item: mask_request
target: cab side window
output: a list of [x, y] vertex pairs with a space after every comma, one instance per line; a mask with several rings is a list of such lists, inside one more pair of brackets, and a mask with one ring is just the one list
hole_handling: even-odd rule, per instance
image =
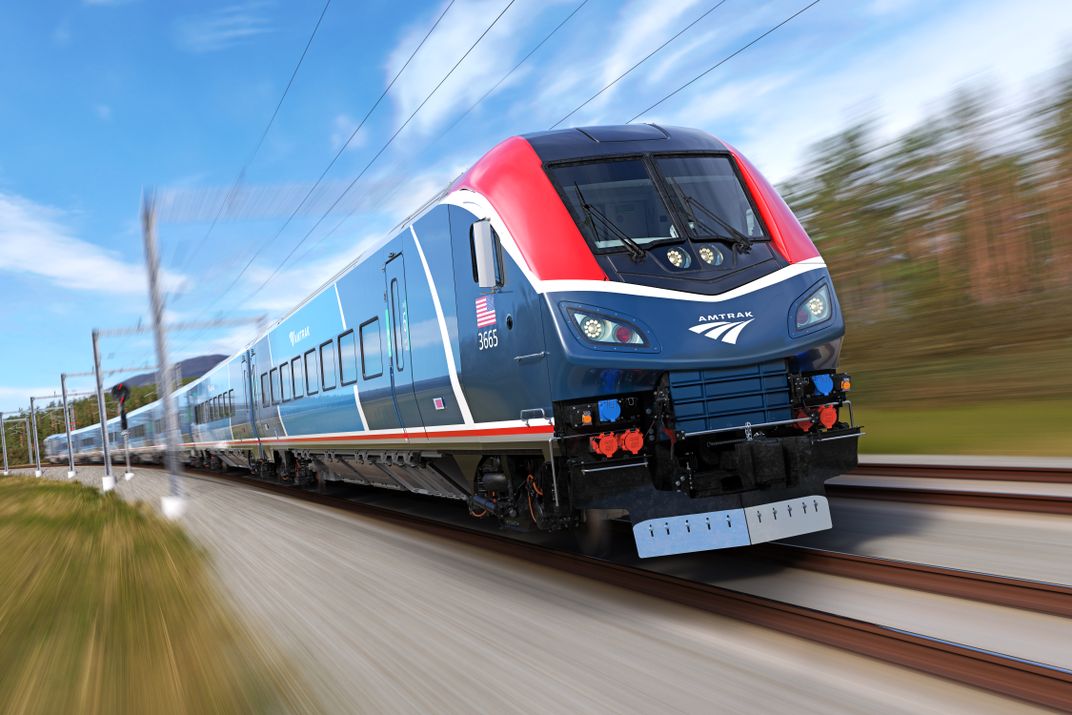
[[[492, 227], [491, 231], [493, 237], [495, 265], [495, 274], [496, 284], [500, 287], [504, 285], [505, 280], [501, 242], [496, 231]], [[479, 279], [478, 277], [476, 245], [474, 234], [474, 226], [480, 222], [475, 222], [469, 226], [469, 242], [472, 276], [473, 282], [477, 283]]]

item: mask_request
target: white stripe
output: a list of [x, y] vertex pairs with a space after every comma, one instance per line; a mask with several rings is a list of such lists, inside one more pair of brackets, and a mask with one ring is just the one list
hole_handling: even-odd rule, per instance
[[736, 344], [737, 340], [744, 328], [748, 326], [755, 319], [751, 319], [736, 325], [733, 329], [726, 333], [722, 339], [723, 343]]
[[341, 302], [341, 298], [338, 290], [337, 283], [334, 283], [333, 286], [336, 297], [339, 310], [342, 327], [342, 331], [345, 332], [347, 327], [345, 316]]
[[410, 229], [429, 287], [444, 350], [450, 380], [454, 394], [465, 424], [473, 424], [473, 417], [461, 388], [456, 366], [443, 311], [436, 286], [422, 247], [412, 223]]
[[789, 265], [748, 283], [718, 295], [704, 295], [616, 281], [570, 280], [542, 281], [541, 292], [553, 293], [578, 291], [622, 294], [636, 296], [706, 303], [716, 303], [735, 299], [777, 284], [806, 273], [824, 268], [826, 264], [822, 258], [815, 257]]
[[811, 271], [825, 268], [825, 261], [818, 256], [794, 263], [749, 283], [718, 295], [703, 295], [680, 291], [657, 288], [630, 283], [602, 280], [540, 280], [530, 268], [516, 242], [495, 210], [485, 197], [468, 189], [458, 189], [443, 198], [443, 203], [460, 206], [473, 213], [479, 218], [489, 219], [498, 236], [503, 249], [513, 260], [538, 294], [572, 291], [625, 294], [626, 295], [708, 303], [716, 303], [735, 299]]
[[[268, 375], [269, 384], [270, 388], [274, 390], [278, 385], [272, 383], [271, 370], [274, 364], [274, 359], [272, 355], [271, 342], [271, 336], [274, 329], [268, 332], [265, 337], [269, 355]], [[275, 406], [279, 423], [284, 435], [288, 435], [281, 413], [281, 403]]]

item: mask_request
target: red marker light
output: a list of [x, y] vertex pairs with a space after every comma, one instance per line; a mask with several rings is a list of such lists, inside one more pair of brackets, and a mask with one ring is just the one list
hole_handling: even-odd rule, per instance
[[632, 429], [622, 433], [620, 440], [621, 447], [635, 455], [644, 447], [644, 438], [638, 429]]
[[619, 343], [628, 343], [634, 339], [635, 332], [627, 326], [619, 325], [615, 331], [615, 337]]
[[834, 426], [838, 417], [837, 410], [834, 406], [828, 405], [821, 408], [819, 414], [819, 420], [822, 425], [828, 429]]
[[596, 437], [590, 438], [590, 448], [595, 452], [609, 458], [613, 456], [618, 450], [618, 438], [612, 433], [604, 433]]

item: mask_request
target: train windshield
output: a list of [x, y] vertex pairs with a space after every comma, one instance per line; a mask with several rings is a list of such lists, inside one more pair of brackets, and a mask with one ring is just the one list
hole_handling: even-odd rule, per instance
[[729, 157], [718, 155], [656, 156], [650, 162], [641, 158], [615, 159], [552, 167], [550, 173], [564, 195], [570, 212], [583, 234], [597, 252], [626, 250], [642, 255], [645, 246], [658, 242], [694, 239], [707, 241], [714, 239], [737, 244], [747, 244], [767, 237]]
[[552, 168], [551, 173], [565, 195], [571, 214], [585, 236], [597, 251], [628, 249], [663, 240], [678, 239], [680, 234], [673, 224], [670, 213], [658, 192], [643, 159], [628, 159], [596, 162]]
[[765, 234], [741, 183], [728, 157], [722, 156], [678, 156], [657, 158], [656, 163], [660, 172], [666, 180], [678, 209], [686, 219], [691, 238], [722, 238], [746, 242], [765, 238]]

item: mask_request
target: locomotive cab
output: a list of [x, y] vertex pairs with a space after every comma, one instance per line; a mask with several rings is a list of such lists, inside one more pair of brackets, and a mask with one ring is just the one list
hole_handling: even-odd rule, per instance
[[[849, 376], [838, 370], [838, 355], [845, 326], [829, 274], [815, 247], [777, 193], [734, 148], [695, 130], [650, 125], [559, 130], [508, 141], [489, 154], [499, 167], [509, 161], [514, 181], [480, 172], [480, 163], [467, 178], [466, 186], [483, 192], [499, 213], [503, 247], [518, 260], [544, 301], [547, 368], [555, 433], [553, 466], [549, 470], [567, 505], [557, 511], [625, 510], [631, 521], [641, 557], [756, 543], [831, 528], [822, 482], [855, 466], [860, 432], [852, 420]], [[526, 171], [526, 206], [511, 205], [502, 189], [509, 182], [516, 193], [519, 174]]]

